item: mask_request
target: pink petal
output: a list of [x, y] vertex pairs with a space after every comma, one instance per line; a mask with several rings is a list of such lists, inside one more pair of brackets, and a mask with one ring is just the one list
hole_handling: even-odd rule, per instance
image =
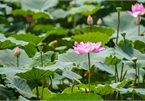
[[144, 8], [141, 13], [140, 15], [144, 15], [145, 13], [145, 8]]
[[140, 7], [140, 10], [143, 10], [144, 8], [144, 7], [141, 3], [139, 7]]
[[136, 18], [137, 16], [138, 18], [138, 15], [142, 12], [135, 12], [131, 15]]
[[95, 48], [99, 48], [101, 46], [101, 42], [99, 42], [95, 44]]
[[130, 15], [136, 18], [140, 13], [141, 12], [135, 12], [127, 11]]
[[74, 52], [78, 54], [82, 54], [86, 53], [83, 49], [79, 48], [76, 48], [75, 50], [74, 48]]
[[136, 10], [136, 8], [133, 4], [132, 6], [132, 12], [135, 12]]
[[92, 52], [97, 53], [105, 49], [104, 47], [100, 47], [100, 48], [97, 49], [97, 48], [92, 51]]

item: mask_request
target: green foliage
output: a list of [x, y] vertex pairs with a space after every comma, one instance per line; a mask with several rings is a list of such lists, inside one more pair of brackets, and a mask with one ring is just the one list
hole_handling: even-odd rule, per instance
[[[17, 91], [15, 92], [18, 92], [24, 96], [28, 98], [35, 97], [35, 96], [36, 95], [32, 94], [30, 86], [29, 86], [27, 81], [23, 79], [13, 76], [14, 77], [7, 77], [8, 82], [7, 80], [7, 85], [9, 88], [13, 88]], [[34, 83], [33, 84], [34, 86]]]
[[[58, 53], [56, 53], [52, 51], [48, 51], [48, 52], [42, 54], [43, 64], [43, 66], [47, 66], [53, 64], [57, 58]], [[40, 63], [41, 59], [40, 53], [37, 53], [33, 58], [32, 62], [28, 65], [26, 66], [31, 67], [35, 67], [40, 66], [41, 68], [41, 61]]]
[[[42, 1], [38, 0], [34, 0], [36, 1], [31, 0], [27, 1], [22, 0], [21, 3], [23, 9], [27, 9], [38, 10], [42, 11], [50, 8], [54, 6], [58, 3], [58, 0], [48, 0], [50, 1], [46, 0], [40, 0]], [[39, 4], [39, 5], [38, 6], [38, 4]]]
[[92, 93], [89, 94], [85, 93], [81, 93], [77, 92], [79, 93], [65, 94], [59, 94], [56, 96], [52, 98], [49, 99], [52, 100], [96, 100], [103, 101], [103, 100], [100, 96], [96, 94], [90, 94]]
[[113, 58], [111, 54], [109, 57], [106, 57], [105, 62], [107, 64], [114, 65], [118, 64], [121, 60], [116, 57], [115, 55]]
[[47, 13], [39, 11], [40, 12], [35, 12], [31, 10], [27, 10], [17, 9], [15, 11], [14, 9], [11, 13], [13, 14], [11, 15], [18, 16], [19, 15], [20, 17], [20, 15], [24, 17], [27, 17], [28, 15], [32, 15], [34, 21], [35, 20], [36, 20], [40, 18], [50, 19], [50, 15]]
[[115, 83], [110, 85], [108, 84], [103, 85], [99, 85], [93, 89], [95, 92], [101, 95], [107, 95], [114, 92], [116, 89], [117, 88], [119, 88], [123, 86], [128, 82], [132, 80], [131, 79], [127, 79], [121, 82], [119, 82], [115, 84]]
[[[137, 39], [141, 39], [142, 40], [144, 39], [140, 36], [138, 36], [138, 28], [136, 24], [135, 25], [136, 20], [135, 18], [131, 16], [125, 11], [121, 11], [120, 14], [120, 20], [121, 24], [120, 22], [119, 32], [122, 33], [126, 32], [124, 33], [126, 33], [126, 37], [124, 38], [134, 41]], [[117, 29], [117, 25], [118, 19], [116, 16], [117, 16], [117, 12], [114, 12], [110, 14], [103, 18], [103, 20], [105, 24], [106, 25], [112, 27], [115, 31], [116, 33]], [[122, 38], [121, 34], [119, 34], [119, 40], [120, 40], [124, 39]], [[141, 24], [140, 26], [141, 32], [144, 28]], [[116, 34], [115, 34], [111, 37], [116, 37]], [[125, 20], [128, 19], [130, 20]]]
[[[93, 25], [92, 27], [91, 25], [92, 32], [100, 32], [100, 33], [108, 35], [109, 37], [112, 36], [113, 32], [114, 34], [114, 29], [113, 29], [110, 27], [101, 26], [97, 26]], [[75, 34], [80, 34], [88, 32], [89, 34], [90, 30], [90, 27], [84, 27], [82, 28], [74, 29], [73, 32]]]
[[39, 44], [41, 42], [46, 38], [44, 37], [40, 37], [30, 33], [26, 33], [28, 34], [24, 34], [14, 35], [13, 37], [18, 40], [21, 40], [32, 43], [35, 45]]
[[6, 40], [2, 42], [0, 40], [0, 50], [1, 50], [14, 47], [15, 45], [16, 47], [16, 44], [11, 42], [10, 40]]
[[134, 48], [142, 52], [144, 51], [145, 47], [145, 43], [139, 40], [138, 40], [134, 41], [133, 45], [134, 43]]
[[46, 32], [51, 30], [54, 29], [52, 25], [46, 25], [40, 24], [42, 25], [36, 25], [34, 28], [34, 29], [39, 31]]
[[[47, 88], [38, 87], [39, 95], [40, 95], [42, 99], [47, 100], [48, 100], [53, 97], [57, 95], [53, 93]], [[36, 94], [36, 89], [35, 87], [32, 91], [32, 92]], [[42, 94], [42, 90], [43, 92], [43, 97]]]
[[119, 90], [121, 94], [126, 94], [130, 93], [133, 94], [133, 93], [139, 96], [143, 99], [145, 99], [145, 92], [144, 91], [145, 89], [137, 88], [130, 88], [124, 89], [126, 88], [120, 88]]
[[[62, 62], [64, 66], [66, 64], [67, 66], [68, 63], [72, 63], [73, 64], [74, 63], [78, 65], [79, 65], [79, 67], [84, 69], [87, 70], [88, 70], [88, 65], [87, 54], [79, 55], [72, 51], [68, 52], [64, 54], [60, 54], [58, 57], [58, 63], [61, 62]], [[91, 66], [92, 66], [96, 63], [99, 62], [103, 62], [106, 56], [108, 56], [108, 55], [113, 53], [112, 49], [109, 48], [105, 50], [98, 53], [90, 53]]]
[[89, 42], [87, 41], [92, 42], [97, 42], [101, 41], [103, 46], [105, 44], [109, 41], [109, 36], [108, 36], [105, 34], [98, 32], [91, 32], [89, 33], [85, 33], [81, 35], [78, 35], [72, 36], [72, 39], [78, 42], [84, 41], [82, 42]]
[[[141, 16], [140, 25], [136, 24], [137, 19], [133, 17], [127, 12], [137, 1], [118, 1], [96, 0], [74, 0], [70, 1], [56, 0], [2, 0], [0, 6], [0, 55], [0, 100], [36, 100], [36, 87], [38, 86], [39, 96], [40, 100], [113, 100], [111, 99], [120, 100], [127, 100], [132, 98], [132, 100], [145, 100], [145, 93], [143, 88], [145, 84], [145, 69], [144, 71], [145, 63], [145, 38], [144, 33], [145, 19], [143, 15]], [[98, 53], [90, 53], [90, 64], [91, 68], [88, 73], [88, 58], [87, 54], [78, 55], [72, 50], [74, 41], [81, 42], [97, 42], [101, 41], [105, 50]], [[115, 43], [118, 26], [118, 12], [116, 11], [116, 7], [122, 7], [120, 14], [119, 38], [117, 44]], [[14, 55], [14, 48], [19, 45], [21, 54], [18, 58]], [[87, 15], [91, 15], [93, 21], [93, 25], [87, 25]], [[91, 77], [91, 93], [88, 93], [88, 77], [90, 73]], [[102, 23], [98, 25], [98, 19], [102, 18]], [[133, 57], [137, 59], [136, 63], [132, 62]], [[48, 83], [44, 86], [42, 80]], [[138, 35], [139, 27], [141, 35]], [[129, 88], [133, 84], [135, 88]], [[18, 60], [19, 64], [19, 67], [16, 66]], [[117, 76], [117, 83], [114, 77]], [[142, 0], [136, 0], [139, 2], [143, 2]], [[126, 34], [122, 38], [122, 33]], [[140, 78], [135, 81], [135, 77]], [[42, 52], [42, 58], [40, 55]], [[143, 6], [145, 6], [144, 2]]]
[[[14, 50], [7, 49], [5, 50], [1, 50], [0, 53], [1, 55], [0, 56], [1, 60], [0, 58], [0, 64], [4, 65], [2, 66], [11, 67], [16, 67], [16, 63], [17, 59], [14, 55]], [[31, 62], [31, 58], [29, 58], [25, 52], [26, 51], [21, 50], [21, 55], [19, 57], [19, 66], [22, 67], [26, 65], [27, 63]]]
[[75, 15], [73, 14], [81, 13], [81, 14], [86, 16], [91, 15], [100, 10], [101, 8], [102, 7], [91, 5], [82, 5], [78, 7], [74, 7], [69, 10], [69, 14]]
[[6, 98], [11, 98], [13, 96], [13, 92], [11, 90], [7, 90], [9, 89], [4, 86], [5, 85], [0, 84], [0, 96], [2, 96]]
[[24, 49], [25, 51], [29, 57], [33, 57], [37, 51], [37, 49], [36, 49], [34, 44], [32, 43], [30, 43], [26, 45], [25, 44]]
[[34, 68], [33, 66], [33, 68], [25, 72], [20, 73], [16, 73], [16, 75], [24, 79], [28, 80], [37, 81], [47, 77], [53, 74], [55, 71], [45, 70], [38, 68]]

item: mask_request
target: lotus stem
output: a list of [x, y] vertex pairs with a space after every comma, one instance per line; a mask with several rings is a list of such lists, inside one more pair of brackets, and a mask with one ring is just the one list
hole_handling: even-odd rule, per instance
[[90, 67], [91, 69], [90, 64], [90, 53], [88, 53], [88, 65], [89, 69], [88, 72], [89, 70], [88, 78], [89, 90], [89, 94], [90, 92], [90, 78], [91, 76]]
[[122, 78], [123, 81], [127, 72], [127, 70], [126, 70]]
[[90, 23], [90, 32], [92, 32], [92, 25]]
[[138, 15], [138, 35], [140, 35], [140, 15]]
[[38, 81], [36, 79], [36, 88], [37, 100], [39, 100], [39, 94], [38, 85]]
[[120, 11], [118, 11], [118, 20], [117, 31], [116, 44], [118, 44], [118, 39], [119, 33], [120, 21]]
[[119, 81], [118, 73], [117, 66], [115, 63], [115, 84], [118, 80]]
[[120, 79], [120, 83], [122, 80], [123, 71], [124, 63], [122, 63], [122, 64], [121, 72]]
[[40, 50], [40, 55], [41, 67], [43, 67], [43, 61], [42, 50]]
[[132, 92], [132, 100], [134, 100], [134, 92]]
[[137, 70], [136, 63], [134, 63], [135, 71], [136, 72], [135, 83], [136, 85], [136, 82], [138, 74]]
[[137, 74], [138, 78], [138, 85], [140, 81], [139, 73], [140, 75], [139, 66], [138, 68], [138, 76]]
[[17, 60], [17, 67], [19, 67], [19, 56], [16, 56]]

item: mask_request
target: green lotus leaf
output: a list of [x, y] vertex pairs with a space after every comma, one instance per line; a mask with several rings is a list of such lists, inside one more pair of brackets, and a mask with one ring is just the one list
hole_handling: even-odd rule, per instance
[[65, 94], [59, 94], [56, 96], [49, 99], [52, 100], [96, 100], [103, 101], [103, 100], [100, 96], [96, 94], [90, 94], [92, 93], [89, 94], [85, 93], [81, 93], [77, 92], [79, 93]]
[[34, 68], [33, 66], [33, 68], [25, 72], [20, 73], [16, 73], [16, 75], [24, 79], [29, 80], [35, 81], [40, 80], [49, 76], [53, 74], [55, 71], [45, 70], [38, 68]]
[[79, 35], [72, 36], [72, 39], [78, 42], [97, 42], [101, 41], [103, 46], [105, 44], [110, 40], [109, 36], [100, 32], [89, 32], [91, 33], [86, 33]]

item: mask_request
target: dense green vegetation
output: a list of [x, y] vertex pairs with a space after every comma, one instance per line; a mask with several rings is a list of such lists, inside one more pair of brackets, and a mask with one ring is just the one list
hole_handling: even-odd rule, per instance
[[[68, 1], [62, 0], [1, 0], [0, 3], [0, 73], [0, 100], [96, 100], [145, 100], [145, 38], [144, 34], [145, 28], [145, 8], [141, 5], [145, 5], [145, 0], [128, 1], [124, 0], [72, 0]], [[131, 13], [127, 11], [132, 11]]]

